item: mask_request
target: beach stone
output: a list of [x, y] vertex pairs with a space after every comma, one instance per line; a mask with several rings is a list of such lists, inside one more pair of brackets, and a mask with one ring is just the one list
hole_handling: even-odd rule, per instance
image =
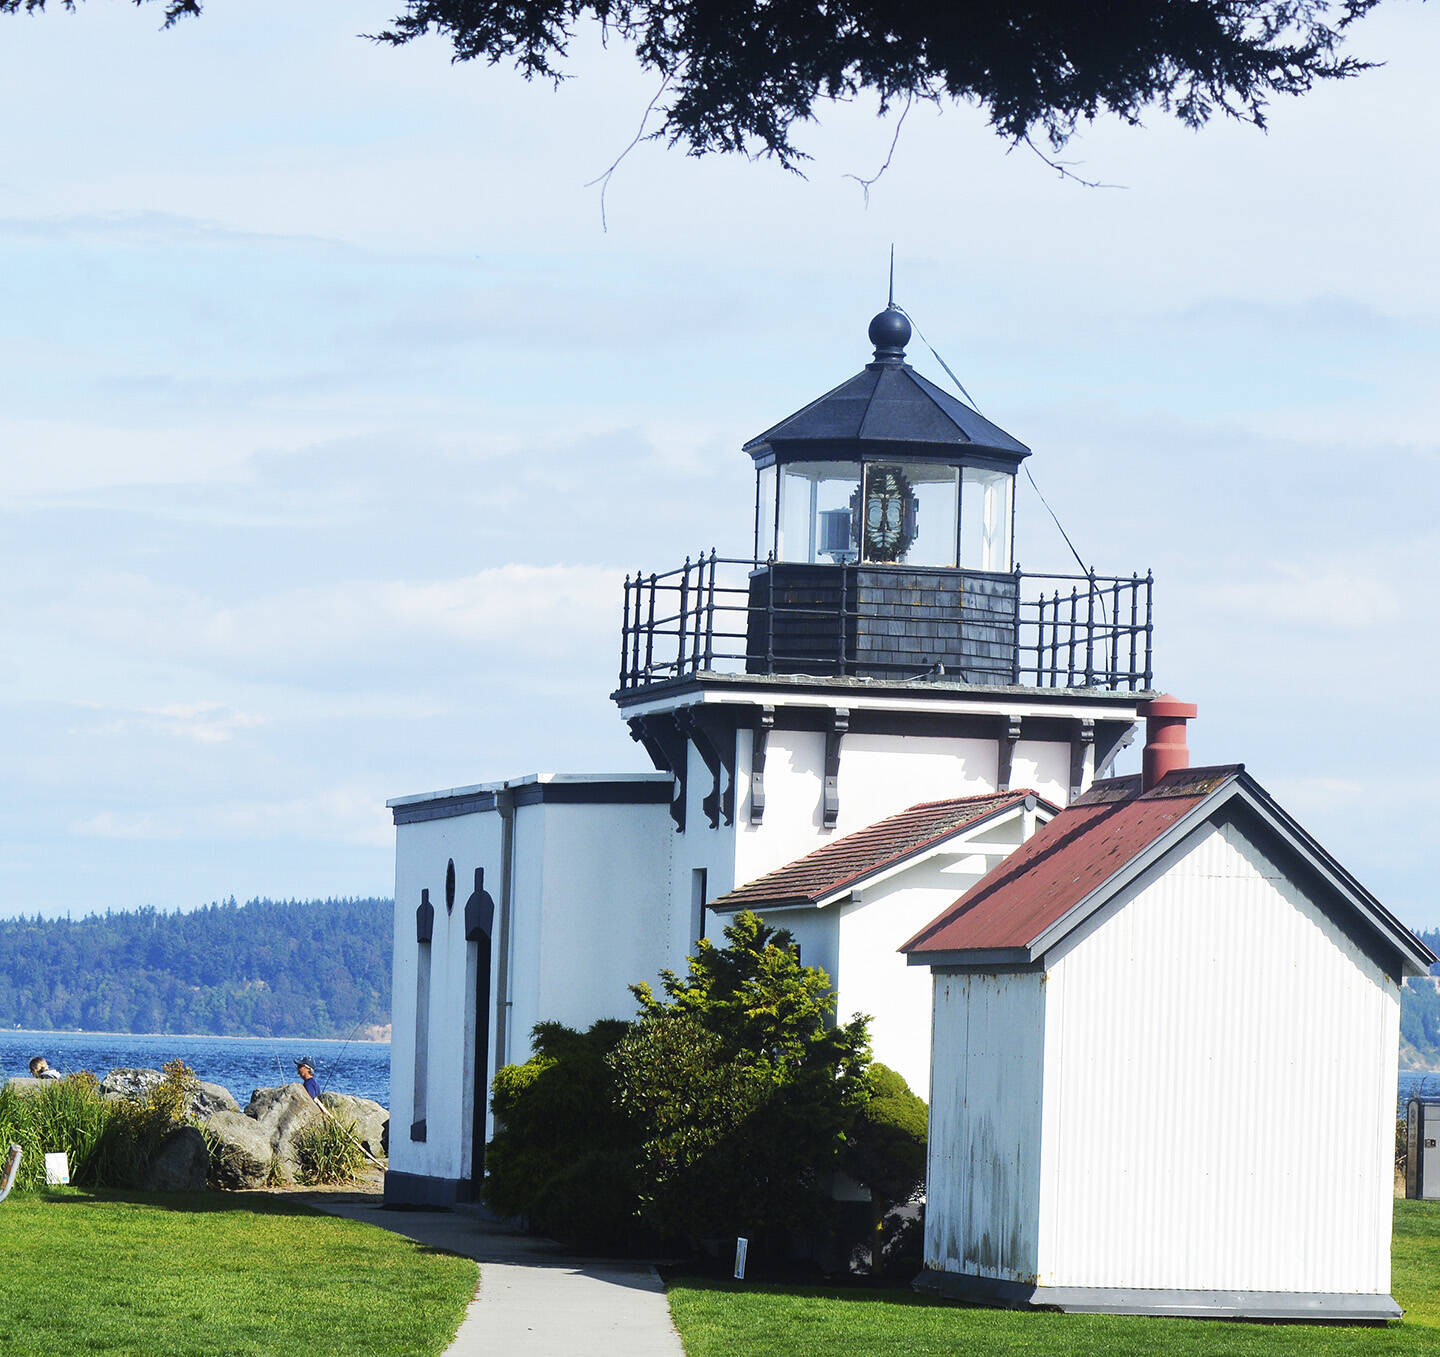
[[237, 1111], [220, 1110], [212, 1114], [205, 1126], [211, 1145], [209, 1178], [212, 1185], [227, 1189], [237, 1190], [261, 1187], [267, 1183], [274, 1154], [269, 1135], [257, 1120]]
[[169, 1132], [160, 1142], [141, 1176], [140, 1190], [155, 1192], [201, 1191], [205, 1189], [209, 1166], [209, 1153], [203, 1134], [194, 1126], [181, 1126]]
[[[99, 1085], [101, 1096], [112, 1100], [121, 1099], [143, 1101], [164, 1077], [161, 1071], [153, 1069], [122, 1068], [111, 1071]], [[185, 1112], [204, 1121], [219, 1111], [240, 1112], [240, 1107], [237, 1100], [223, 1086], [205, 1081], [199, 1081], [196, 1092], [191, 1096]]]
[[322, 1093], [320, 1101], [338, 1119], [353, 1125], [357, 1138], [368, 1153], [378, 1158], [388, 1155], [388, 1134], [389, 1114], [383, 1106], [372, 1100], [356, 1096], [327, 1091]]
[[294, 1178], [297, 1168], [293, 1146], [293, 1137], [313, 1119], [321, 1116], [301, 1084], [294, 1083], [276, 1088], [256, 1089], [245, 1109], [245, 1115], [256, 1120], [268, 1136], [274, 1153], [287, 1177]]
[[23, 1095], [37, 1091], [47, 1083], [56, 1082], [25, 1076], [13, 1076], [6, 1081], [5, 1087], [16, 1094]]

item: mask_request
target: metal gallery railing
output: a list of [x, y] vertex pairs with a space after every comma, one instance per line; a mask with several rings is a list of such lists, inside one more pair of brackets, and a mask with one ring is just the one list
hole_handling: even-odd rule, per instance
[[943, 673], [957, 681], [1057, 689], [1149, 690], [1152, 683], [1153, 575], [1109, 576], [978, 572], [863, 565], [810, 566], [719, 557], [712, 549], [667, 572], [637, 572], [625, 578], [619, 678], [620, 691], [630, 691], [707, 672], [917, 678]]

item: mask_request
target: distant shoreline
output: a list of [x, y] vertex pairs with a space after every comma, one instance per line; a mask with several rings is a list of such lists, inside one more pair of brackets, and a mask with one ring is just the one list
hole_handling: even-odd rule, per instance
[[286, 1042], [332, 1042], [362, 1044], [390, 1044], [390, 1039], [356, 1035], [350, 1038], [335, 1035], [331, 1037], [287, 1035], [265, 1036], [205, 1033], [151, 1032], [126, 1032], [92, 1029], [42, 1029], [2, 1028], [0, 1033], [16, 1036], [52, 1037], [77, 1035], [91, 1037], [109, 1037], [124, 1038], [147, 1037], [182, 1039], [265, 1041]]

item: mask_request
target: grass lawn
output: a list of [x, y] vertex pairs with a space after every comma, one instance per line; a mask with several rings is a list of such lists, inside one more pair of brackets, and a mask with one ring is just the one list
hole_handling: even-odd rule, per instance
[[909, 1291], [823, 1290], [679, 1280], [669, 1290], [671, 1308], [688, 1357], [885, 1357], [1030, 1354], [1061, 1357], [1095, 1354], [1181, 1354], [1211, 1357], [1249, 1354], [1282, 1357], [1287, 1354], [1440, 1354], [1440, 1203], [1396, 1202], [1392, 1293], [1406, 1312], [1403, 1320], [1382, 1328], [1263, 1324], [1021, 1312], [964, 1307], [922, 1298]]
[[7, 1357], [103, 1353], [155, 1357], [233, 1357], [240, 1354], [347, 1354], [437, 1355], [450, 1343], [476, 1286], [477, 1266], [367, 1225], [315, 1213], [300, 1203], [261, 1194], [145, 1195], [60, 1190], [12, 1195], [0, 1208], [0, 1350]]

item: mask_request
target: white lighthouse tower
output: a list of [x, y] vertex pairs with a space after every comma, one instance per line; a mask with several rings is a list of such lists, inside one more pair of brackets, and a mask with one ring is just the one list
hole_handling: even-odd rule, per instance
[[719, 914], [750, 907], [794, 932], [806, 963], [825, 967], [839, 991], [839, 1013], [870, 1012], [876, 1054], [923, 1090], [929, 1058], [930, 984], [896, 949], [1103, 772], [1128, 738], [1151, 693], [1152, 616], [1150, 576], [1031, 576], [1014, 563], [1014, 480], [1028, 447], [916, 372], [904, 359], [912, 327], [892, 303], [868, 327], [874, 356], [859, 373], [745, 444], [757, 470], [753, 550], [630, 576], [625, 583], [616, 705], [655, 771], [611, 776], [542, 774], [392, 800], [397, 842], [390, 1200], [437, 1203], [470, 1195], [483, 1171], [488, 1082], [500, 1065], [527, 1058], [532, 1025], [551, 1019], [578, 1026], [634, 1012], [627, 986], [682, 963]]

